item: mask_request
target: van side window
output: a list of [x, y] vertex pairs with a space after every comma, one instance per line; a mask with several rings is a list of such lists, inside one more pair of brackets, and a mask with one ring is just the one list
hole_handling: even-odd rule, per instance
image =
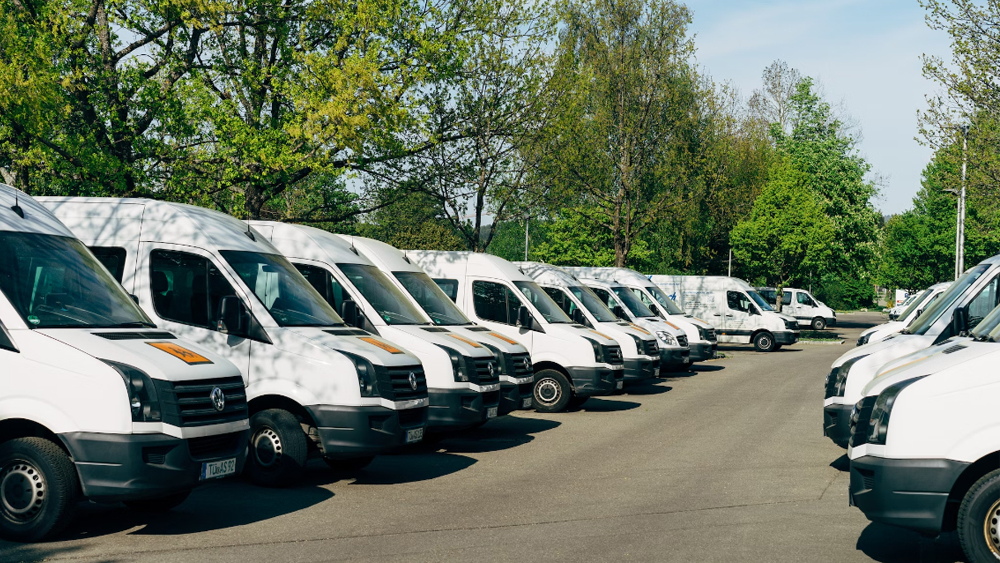
[[346, 295], [342, 286], [332, 275], [329, 271], [324, 268], [304, 264], [292, 263], [295, 267], [320, 294], [338, 313], [342, 312], [342, 306]]
[[501, 283], [476, 281], [473, 285], [473, 299], [476, 315], [481, 319], [511, 325], [515, 325], [517, 321], [517, 314], [521, 303], [517, 296], [508, 288]]
[[119, 283], [122, 283], [124, 274], [126, 255], [126, 249], [119, 247], [89, 247], [91, 251], [95, 256], [108, 270]]
[[180, 252], [161, 250], [153, 250], [150, 259], [150, 285], [154, 309], [158, 316], [166, 320], [215, 330], [217, 325], [219, 306], [222, 297], [238, 294], [211, 260], [196, 255]]
[[815, 306], [815, 304], [811, 298], [806, 294], [801, 292], [797, 292], [796, 295], [797, 303], [808, 306]]
[[543, 289], [559, 306], [566, 314], [572, 316], [573, 313], [577, 308], [576, 304], [569, 298], [565, 291], [559, 288], [553, 288], [545, 287]]
[[432, 278], [433, 280], [453, 302], [457, 302], [458, 282], [456, 279]]
[[1000, 275], [993, 278], [971, 302], [968, 306], [969, 315], [968, 329], [972, 329], [981, 322], [998, 303], [998, 284], [1000, 284]]
[[619, 306], [617, 300], [606, 290], [598, 288], [591, 288], [598, 297], [605, 302], [606, 306], [613, 311], [615, 307]]
[[731, 310], [749, 313], [750, 311], [750, 304], [749, 299], [743, 292], [735, 291], [727, 291], [727, 302], [728, 306]]
[[635, 288], [631, 288], [631, 290], [640, 300], [645, 306], [653, 310], [653, 306], [657, 304], [650, 300], [646, 294], [640, 290]]
[[792, 300], [791, 292], [783, 292], [782, 295], [782, 304], [785, 305], [790, 305]]

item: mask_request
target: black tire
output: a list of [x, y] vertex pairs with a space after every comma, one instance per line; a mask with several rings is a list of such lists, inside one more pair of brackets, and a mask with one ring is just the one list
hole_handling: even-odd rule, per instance
[[759, 333], [754, 337], [753, 342], [755, 350], [759, 352], [771, 352], [775, 350], [776, 343], [773, 334], [766, 331], [764, 331]]
[[303, 473], [307, 460], [307, 438], [297, 418], [287, 411], [280, 409], [268, 409], [257, 413], [250, 419], [251, 435], [246, 470], [251, 481], [258, 485], [268, 487], [283, 487], [296, 483]]
[[812, 329], [817, 331], [825, 329], [827, 325], [825, 319], [820, 317], [818, 317], [813, 319], [811, 325]]
[[189, 496], [192, 491], [189, 490], [167, 496], [153, 499], [147, 499], [128, 501], [124, 501], [125, 506], [134, 511], [149, 513], [160, 513], [167, 512], [175, 508], [184, 502]]
[[30, 542], [48, 539], [62, 531], [72, 520], [77, 503], [78, 479], [74, 465], [67, 454], [53, 442], [43, 438], [30, 437], [13, 439], [0, 445], [0, 537], [11, 541]]
[[586, 403], [590, 396], [581, 396], [573, 394], [570, 399], [567, 406], [568, 409], [577, 409], [581, 407]]
[[361, 470], [368, 466], [375, 458], [375, 456], [366, 456], [366, 457], [347, 459], [339, 459], [323, 458], [327, 465], [332, 469], [336, 471], [352, 472]]
[[1000, 503], [1000, 470], [996, 470], [979, 479], [965, 495], [959, 508], [957, 530], [961, 546], [970, 563], [996, 562], [1000, 557]]
[[536, 411], [548, 413], [561, 411], [566, 409], [573, 395], [572, 387], [566, 376], [555, 370], [547, 369], [536, 372], [533, 394], [533, 406]]

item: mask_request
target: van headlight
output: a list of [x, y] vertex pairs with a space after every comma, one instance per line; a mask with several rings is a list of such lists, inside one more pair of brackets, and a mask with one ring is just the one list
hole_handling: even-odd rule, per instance
[[865, 345], [870, 342], [869, 341], [872, 333], [868, 333], [863, 335], [859, 337], [857, 342], [857, 346], [861, 346]]
[[354, 364], [359, 386], [359, 390], [362, 397], [374, 397], [379, 396], [378, 383], [378, 375], [375, 366], [364, 357], [354, 354], [341, 351], [342, 353], [350, 359]]
[[898, 395], [902, 390], [925, 377], [925, 375], [895, 383], [888, 387], [879, 394], [872, 411], [868, 432], [868, 444], [885, 445], [886, 441], [891, 412]]
[[158, 422], [162, 421], [160, 405], [154, 384], [148, 374], [132, 366], [107, 360], [101, 360], [117, 371], [124, 381], [128, 396], [130, 409], [133, 422]]
[[830, 385], [829, 378], [834, 377], [832, 394], [828, 394], [828, 397], [836, 396], [843, 397], [846, 389], [846, 382], [851, 368], [859, 361], [868, 355], [864, 355], [849, 359], [828, 375], [827, 387], [830, 391]]
[[448, 354], [452, 367], [454, 381], [459, 382], [469, 382], [478, 383], [478, 375], [469, 369], [468, 365], [464, 356], [454, 349], [445, 346], [437, 345], [441, 348]]
[[602, 346], [596, 341], [588, 338], [586, 340], [591, 344], [593, 351], [596, 364], [597, 363], [605, 363]]
[[667, 346], [678, 346], [676, 338], [671, 334], [665, 331], [657, 331], [656, 336]]

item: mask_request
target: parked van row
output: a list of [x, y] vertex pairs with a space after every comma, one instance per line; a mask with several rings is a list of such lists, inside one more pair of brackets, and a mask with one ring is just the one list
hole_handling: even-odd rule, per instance
[[1000, 381], [993, 368], [1000, 352], [1000, 254], [971, 268], [952, 284], [938, 284], [915, 296], [896, 322], [889, 335], [861, 344], [838, 359], [827, 377], [823, 432], [838, 444], [847, 448], [850, 461], [850, 503], [861, 509], [870, 520], [909, 528], [931, 537], [955, 529], [969, 562], [982, 562], [1000, 559], [1000, 416], [994, 406], [1000, 397]]

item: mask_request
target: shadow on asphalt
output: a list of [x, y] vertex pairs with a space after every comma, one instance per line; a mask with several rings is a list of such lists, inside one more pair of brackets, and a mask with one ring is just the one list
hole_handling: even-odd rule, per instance
[[844, 472], [848, 472], [850, 469], [850, 461], [848, 455], [844, 454], [829, 464], [829, 466], [839, 471]]
[[647, 396], [664, 394], [674, 389], [667, 385], [665, 381], [661, 380], [652, 380], [625, 386], [624, 391], [626, 395]]
[[[416, 449], [405, 455], [389, 455], [379, 456], [367, 467], [353, 473], [353, 483], [363, 485], [390, 485], [430, 480], [461, 471], [475, 464], [477, 459], [445, 452]], [[444, 445], [436, 445], [427, 447], [451, 449]]]
[[0, 540], [0, 561], [41, 561], [50, 560], [56, 558], [75, 558], [82, 557], [76, 553], [81, 549], [79, 546], [60, 546], [42, 543], [30, 544], [19, 544]]
[[641, 404], [629, 401], [617, 400], [611, 400], [600, 398], [596, 398], [592, 397], [584, 403], [581, 408], [575, 409], [579, 411], [598, 413], [605, 412], [618, 412], [632, 410], [641, 406]]
[[530, 442], [535, 439], [533, 435], [553, 429], [561, 425], [561, 422], [546, 419], [511, 416], [507, 416], [500, 419], [492, 421], [481, 427], [441, 438], [436, 445], [418, 446], [417, 450], [426, 452], [433, 449], [444, 450], [449, 453], [480, 453], [500, 451], [516, 447]]
[[909, 530], [877, 523], [870, 523], [863, 531], [857, 542], [856, 548], [872, 559], [884, 563], [907, 563], [918, 561], [925, 563], [950, 563], [966, 560], [954, 532], [946, 533], [935, 539], [929, 539]]

